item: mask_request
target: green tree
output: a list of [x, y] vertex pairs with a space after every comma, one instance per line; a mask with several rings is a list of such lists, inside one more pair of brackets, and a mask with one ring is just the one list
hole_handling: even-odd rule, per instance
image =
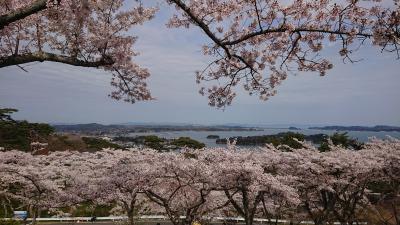
[[[363, 144], [356, 139], [349, 137], [347, 132], [339, 133], [340, 132], [335, 132], [333, 135], [329, 136], [329, 138], [332, 142], [333, 145], [338, 146], [343, 146], [344, 148], [348, 148], [356, 150], [358, 150], [362, 149], [363, 145]], [[323, 152], [331, 150], [330, 149], [328, 139], [327, 137], [321, 144], [319, 148], [319, 150]]]
[[87, 145], [87, 149], [92, 151], [96, 151], [101, 150], [104, 148], [110, 148], [119, 149], [123, 149], [123, 147], [117, 144], [112, 143], [106, 140], [101, 139], [97, 138], [87, 137], [82, 137], [82, 139], [85, 143]]
[[165, 139], [160, 138], [157, 136], [154, 135], [144, 136], [144, 145], [150, 148], [161, 151], [162, 150], [164, 150]]
[[3, 122], [7, 122], [14, 121], [11, 117], [10, 113], [11, 114], [19, 111], [17, 109], [9, 108], [0, 108], [0, 121]]
[[12, 119], [11, 114], [19, 110], [8, 108], [0, 109], [0, 146], [5, 148], [6, 150], [15, 149], [26, 151], [30, 151], [30, 142], [35, 141], [47, 142], [48, 138], [54, 131], [53, 127], [47, 124], [41, 123], [30, 123], [27, 121], [19, 121]]
[[179, 137], [179, 138], [172, 141], [171, 144], [174, 145], [178, 147], [186, 147], [196, 149], [200, 149], [205, 147], [205, 144], [192, 139], [188, 137]]

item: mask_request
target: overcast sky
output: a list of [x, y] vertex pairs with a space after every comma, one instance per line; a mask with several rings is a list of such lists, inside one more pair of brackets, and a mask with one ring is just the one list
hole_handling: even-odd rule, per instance
[[315, 73], [301, 73], [295, 76], [290, 76], [278, 89], [278, 95], [265, 102], [261, 101], [255, 96], [251, 97], [242, 92], [235, 100], [233, 106], [226, 108], [224, 111], [208, 107], [206, 98], [198, 94], [199, 87], [195, 82], [194, 72], [204, 67], [210, 59], [201, 55], [201, 45], [209, 42], [199, 29], [169, 29], [164, 26], [169, 11], [162, 6], [162, 13], [158, 13], [155, 19], [131, 31], [140, 38], [134, 48], [142, 54], [134, 59], [140, 65], [149, 69], [152, 75], [148, 82], [153, 95], [158, 100], [133, 104], [115, 101], [107, 97], [111, 90], [109, 83], [111, 75], [99, 70], [75, 67], [54, 63], [37, 63], [27, 66], [28, 74], [17, 67], [0, 68], [0, 107], [11, 107], [21, 110], [14, 117], [39, 122], [64, 123], [83, 123], [96, 122], [105, 124], [129, 122], [182, 123], [212, 124], [233, 123], [273, 125], [280, 124], [302, 124], [325, 125], [329, 124], [348, 125], [374, 125], [379, 124], [400, 125], [400, 65], [393, 55], [380, 53], [379, 49], [366, 47], [356, 55], [364, 61], [354, 64], [343, 64], [338, 57], [336, 46], [329, 46], [325, 52], [336, 65], [324, 78]]

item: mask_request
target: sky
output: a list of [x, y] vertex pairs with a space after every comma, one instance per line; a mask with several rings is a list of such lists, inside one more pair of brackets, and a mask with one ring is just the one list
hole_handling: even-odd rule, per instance
[[132, 104], [110, 99], [108, 95], [112, 89], [110, 85], [110, 74], [100, 70], [77, 67], [48, 62], [31, 64], [25, 67], [29, 72], [25, 72], [17, 67], [0, 68], [0, 108], [9, 107], [20, 109], [13, 118], [36, 122], [59, 123], [99, 123], [106, 124], [131, 122], [142, 123], [241, 124], [262, 125], [375, 125], [380, 124], [400, 126], [400, 82], [399, 61], [391, 54], [380, 53], [379, 49], [372, 47], [365, 47], [355, 55], [363, 61], [353, 64], [340, 62], [337, 46], [327, 46], [326, 53], [335, 66], [324, 78], [315, 73], [300, 73], [290, 76], [278, 89], [278, 94], [266, 102], [259, 100], [257, 96], [252, 96], [240, 91], [232, 106], [228, 107], [223, 110], [209, 107], [207, 98], [198, 94], [199, 86], [195, 81], [195, 71], [203, 68], [211, 59], [202, 55], [201, 46], [209, 41], [199, 29], [169, 29], [164, 26], [171, 11], [163, 5], [156, 18], [129, 32], [139, 37], [134, 49], [141, 54], [134, 59], [140, 66], [150, 69], [151, 75], [148, 84], [156, 100]]

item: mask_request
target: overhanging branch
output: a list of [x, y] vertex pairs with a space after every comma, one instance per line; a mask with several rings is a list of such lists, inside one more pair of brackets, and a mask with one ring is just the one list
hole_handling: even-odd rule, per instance
[[216, 44], [224, 50], [229, 58], [231, 58], [231, 54], [228, 48], [223, 44], [222, 44], [220, 39], [216, 37], [212, 31], [210, 29], [207, 24], [206, 24], [193, 13], [191, 9], [180, 0], [171, 0], [171, 2], [172, 2], [187, 14], [192, 21], [204, 31], [209, 38], [213, 40], [215, 44]]
[[97, 61], [85, 61], [72, 57], [43, 52], [39, 52], [37, 53], [30, 53], [19, 55], [14, 55], [0, 58], [0, 68], [27, 63], [34, 62], [42, 62], [46, 61], [57, 62], [71, 65], [75, 66], [88, 67], [97, 67], [111, 65], [115, 62], [109, 58], [104, 58]]
[[15, 10], [12, 11], [7, 14], [1, 15], [0, 18], [0, 30], [1, 30], [8, 25], [12, 23], [25, 18], [31, 15], [43, 10], [47, 8], [47, 0], [36, 0], [36, 1], [29, 5], [25, 7]]
[[[241, 37], [235, 40], [222, 42], [221, 44], [224, 45], [228, 46], [235, 45], [257, 36], [272, 33], [280, 33], [288, 31], [288, 29], [286, 28], [281, 28], [272, 29], [262, 30], [244, 35]], [[293, 30], [290, 32], [297, 33], [303, 32], [318, 33], [336, 34], [341, 35], [351, 35], [351, 33], [347, 31], [334, 30], [314, 29], [300, 28], [298, 28]], [[366, 33], [358, 33], [354, 35], [356, 36], [365, 37], [367, 38], [372, 37], [372, 34]]]

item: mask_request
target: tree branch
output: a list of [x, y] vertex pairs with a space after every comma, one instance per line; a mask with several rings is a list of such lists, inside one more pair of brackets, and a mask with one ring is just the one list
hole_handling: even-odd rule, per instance
[[71, 65], [75, 66], [88, 67], [97, 67], [111, 65], [115, 62], [109, 58], [103, 58], [97, 61], [86, 61], [80, 60], [76, 58], [44, 52], [38, 52], [36, 53], [30, 53], [19, 55], [14, 55], [0, 58], [0, 68], [27, 63], [39, 61], [40, 62], [49, 61], [53, 62], [57, 62]]
[[209, 26], [200, 19], [195, 15], [193, 13], [190, 8], [186, 5], [180, 0], [172, 0], [170, 1], [174, 3], [187, 14], [193, 22], [199, 26], [206, 34], [209, 38], [211, 38], [214, 42], [216, 44], [224, 50], [229, 58], [231, 58], [231, 55], [229, 49], [223, 44], [222, 44], [220, 39], [216, 37], [212, 31], [210, 30]]
[[12, 11], [7, 14], [1, 15], [0, 18], [0, 30], [1, 30], [8, 25], [12, 23], [25, 18], [31, 15], [43, 10], [47, 8], [47, 0], [38, 0], [33, 3], [25, 7]]
[[[288, 31], [288, 29], [286, 28], [281, 27], [279, 28], [273, 29], [261, 30], [257, 32], [250, 33], [243, 36], [238, 39], [230, 41], [226, 41], [221, 43], [224, 47], [225, 46], [235, 45], [254, 37], [270, 33], [279, 33]], [[311, 32], [326, 33], [331, 34], [346, 35], [350, 35], [350, 32], [342, 31], [338, 30], [336, 31], [320, 29], [315, 29], [300, 28], [292, 30], [293, 33], [306, 32]], [[367, 37], [372, 37], [372, 34], [364, 33], [357, 33], [356, 36]]]

